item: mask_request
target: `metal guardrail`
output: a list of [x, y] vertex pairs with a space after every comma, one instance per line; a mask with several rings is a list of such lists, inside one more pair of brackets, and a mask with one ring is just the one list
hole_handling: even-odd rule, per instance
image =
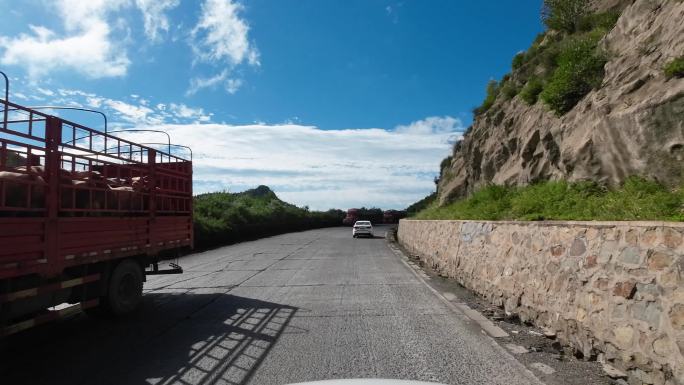
[[0, 71], [0, 74], [4, 77], [5, 83], [5, 101], [8, 101], [9, 93], [9, 79], [8, 77], [4, 72]]

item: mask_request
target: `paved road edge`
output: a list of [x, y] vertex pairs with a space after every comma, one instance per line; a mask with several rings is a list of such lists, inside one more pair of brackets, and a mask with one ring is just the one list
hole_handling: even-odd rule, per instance
[[494, 340], [495, 338], [508, 337], [508, 333], [494, 324], [479, 312], [469, 307], [467, 304], [459, 302], [455, 303], [446, 298], [441, 292], [432, 287], [428, 281], [429, 277], [416, 265], [410, 262], [410, 260], [403, 250], [399, 246], [392, 230], [385, 232], [385, 237], [388, 248], [397, 256], [402, 264], [417, 277], [417, 279], [421, 282], [454, 313], [461, 315], [469, 319], [479, 326], [484, 336], [489, 339], [491, 345], [500, 352], [510, 361], [529, 377], [531, 381], [539, 385], [546, 385], [534, 373], [518, 360], [508, 351]]

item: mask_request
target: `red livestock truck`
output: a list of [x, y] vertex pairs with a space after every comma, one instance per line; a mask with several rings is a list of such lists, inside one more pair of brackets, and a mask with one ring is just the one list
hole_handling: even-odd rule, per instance
[[192, 162], [179, 156], [119, 138], [78, 124], [0, 99], [0, 238], [0, 337], [82, 310], [99, 314], [120, 315], [134, 310], [141, 301], [143, 281], [147, 275], [183, 272], [176, 264], [165, 270], [159, 268], [159, 261], [176, 257], [180, 250], [193, 246], [192, 217]]

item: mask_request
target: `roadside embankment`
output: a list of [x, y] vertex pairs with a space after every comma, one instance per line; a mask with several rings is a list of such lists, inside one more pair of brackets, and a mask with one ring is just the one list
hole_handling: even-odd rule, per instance
[[586, 357], [595, 357], [629, 374], [631, 382], [654, 384], [684, 384], [684, 223], [656, 222], [526, 222], [401, 220], [398, 232], [399, 242], [408, 250], [439, 271], [526, 321], [545, 328]]

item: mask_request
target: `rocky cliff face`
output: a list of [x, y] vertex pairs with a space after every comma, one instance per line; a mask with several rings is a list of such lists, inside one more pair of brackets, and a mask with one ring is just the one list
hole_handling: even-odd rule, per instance
[[684, 0], [647, 0], [621, 1], [598, 1], [597, 9], [619, 6], [622, 11], [616, 25], [598, 44], [607, 54], [608, 59], [602, 84], [587, 95], [569, 112], [559, 118], [540, 101], [530, 107], [517, 96], [507, 101], [501, 94], [489, 111], [478, 116], [464, 139], [455, 146], [452, 161], [443, 169], [438, 188], [440, 203], [467, 195], [487, 183], [521, 185], [541, 180], [593, 180], [616, 185], [630, 175], [640, 175], [653, 178], [670, 185], [680, 184], [684, 179], [684, 78], [668, 78], [662, 70], [666, 63], [684, 54]]

